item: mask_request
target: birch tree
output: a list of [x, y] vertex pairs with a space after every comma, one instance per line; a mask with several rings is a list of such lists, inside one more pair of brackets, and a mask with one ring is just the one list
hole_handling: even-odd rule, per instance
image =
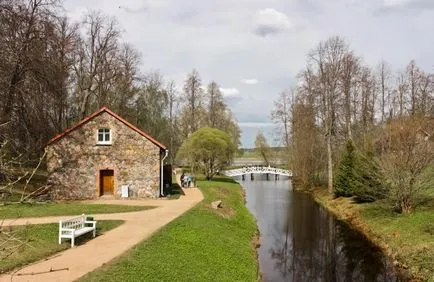
[[318, 92], [320, 96], [320, 109], [319, 107], [327, 148], [327, 160], [328, 190], [331, 195], [333, 192], [333, 143], [336, 135], [337, 125], [338, 103], [339, 93], [338, 88], [343, 66], [344, 59], [348, 52], [348, 48], [344, 40], [338, 37], [333, 37], [319, 44], [309, 55], [308, 64], [318, 78]]
[[274, 102], [274, 108], [271, 113], [271, 118], [278, 128], [279, 134], [284, 146], [288, 149], [290, 148], [291, 138], [291, 120], [292, 110], [294, 95], [293, 90], [284, 90], [279, 96], [278, 100]]
[[341, 85], [341, 90], [343, 94], [344, 102], [344, 106], [345, 126], [347, 134], [347, 138], [352, 139], [352, 124], [351, 120], [352, 112], [352, 91], [354, 91], [354, 87], [356, 82], [358, 72], [360, 67], [359, 64], [359, 59], [351, 53], [347, 53], [343, 58], [342, 64]]

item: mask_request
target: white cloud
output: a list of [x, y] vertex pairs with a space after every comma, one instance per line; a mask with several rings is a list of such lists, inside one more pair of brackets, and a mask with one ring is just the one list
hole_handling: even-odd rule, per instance
[[118, 7], [128, 13], [134, 14], [138, 14], [143, 13], [148, 11], [148, 7], [146, 6], [137, 7], [137, 8], [122, 5]]
[[241, 82], [248, 85], [254, 85], [259, 83], [260, 82], [256, 79], [242, 79]]
[[225, 97], [229, 97], [236, 96], [240, 94], [239, 90], [236, 88], [220, 88], [220, 90], [223, 94]]
[[265, 37], [265, 36], [275, 34], [281, 32], [290, 28], [294, 26], [287, 15], [272, 8], [267, 8], [257, 12], [254, 31], [257, 35]]
[[411, 2], [413, 1], [411, 0], [384, 0], [384, 6], [392, 7], [397, 6], [402, 6], [410, 3]]
[[402, 11], [407, 12], [410, 10], [420, 10], [424, 11], [433, 10], [434, 8], [434, 1], [430, 0], [383, 0], [383, 7], [379, 10], [386, 11]]

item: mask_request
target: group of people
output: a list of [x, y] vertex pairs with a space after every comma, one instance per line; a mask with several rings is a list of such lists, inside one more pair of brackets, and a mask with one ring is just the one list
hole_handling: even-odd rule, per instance
[[192, 176], [188, 175], [185, 175], [185, 174], [183, 171], [180, 177], [181, 182], [181, 186], [184, 188], [186, 188], [191, 187], [193, 180]]

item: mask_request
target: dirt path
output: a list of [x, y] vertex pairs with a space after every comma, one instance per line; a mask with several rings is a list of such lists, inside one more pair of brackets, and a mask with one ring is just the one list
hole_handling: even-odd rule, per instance
[[[184, 190], [185, 195], [176, 200], [117, 200], [87, 201], [87, 203], [114, 204], [137, 205], [156, 206], [156, 208], [149, 210], [127, 213], [91, 215], [97, 220], [111, 219], [116, 220], [125, 220], [124, 224], [102, 235], [90, 240], [84, 244], [54, 255], [54, 256], [45, 260], [29, 265], [13, 274], [7, 274], [0, 277], [0, 281], [73, 281], [103, 265], [123, 253], [151, 235], [162, 227], [194, 206], [204, 198], [199, 189], [193, 188]], [[31, 218], [5, 221], [4, 224], [21, 225], [27, 222], [33, 224], [52, 223], [68, 217], [62, 216], [59, 217], [36, 218]], [[50, 269], [54, 270], [63, 269], [68, 269], [50, 272]]]

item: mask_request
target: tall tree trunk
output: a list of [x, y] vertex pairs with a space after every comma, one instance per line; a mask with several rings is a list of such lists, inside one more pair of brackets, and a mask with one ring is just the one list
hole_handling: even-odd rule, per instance
[[348, 89], [345, 94], [345, 120], [347, 129], [348, 139], [352, 139], [351, 120], [351, 105], [350, 90]]
[[332, 137], [330, 131], [327, 136], [327, 150], [328, 168], [328, 190], [331, 195], [334, 192], [333, 187], [333, 169], [332, 150], [332, 143], [331, 145]]

